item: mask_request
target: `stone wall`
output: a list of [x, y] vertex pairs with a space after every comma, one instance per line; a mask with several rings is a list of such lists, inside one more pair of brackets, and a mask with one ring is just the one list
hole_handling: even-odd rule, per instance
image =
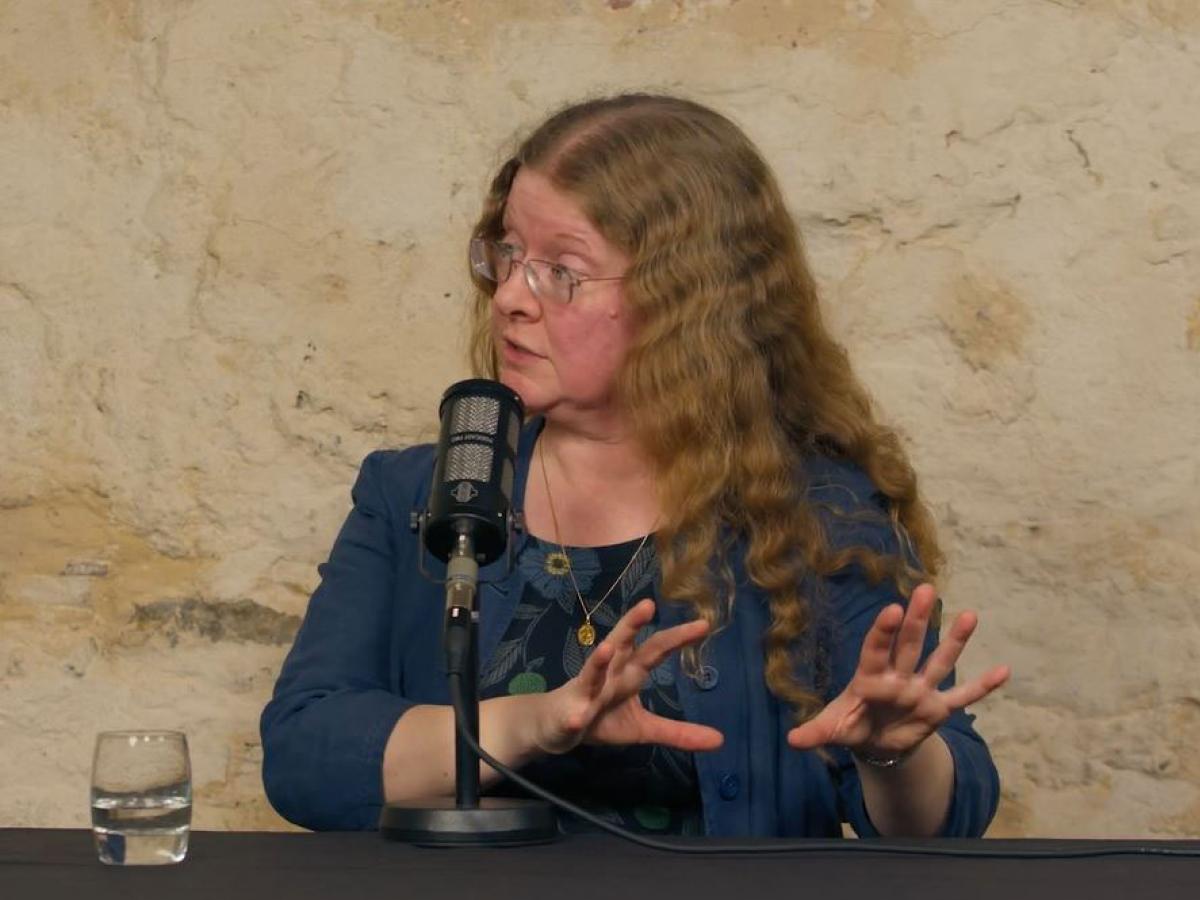
[[429, 438], [441, 389], [463, 374], [464, 240], [489, 174], [513, 135], [565, 100], [626, 87], [677, 91], [718, 107], [742, 123], [776, 168], [807, 240], [831, 322], [889, 419], [904, 430], [953, 564], [943, 586], [949, 609], [979, 608], [983, 627], [961, 668], [968, 675], [997, 660], [1014, 664], [1012, 685], [976, 709], [1007, 786], [993, 835], [1196, 835], [1200, 830], [1200, 251], [1200, 5], [1190, 0], [567, 0], [288, 0], [6, 0], [0, 13], [0, 825], [82, 826], [93, 732], [124, 726], [183, 727], [191, 740], [200, 827], [283, 828], [261, 793], [257, 718], [347, 505], [357, 463], [370, 449]]

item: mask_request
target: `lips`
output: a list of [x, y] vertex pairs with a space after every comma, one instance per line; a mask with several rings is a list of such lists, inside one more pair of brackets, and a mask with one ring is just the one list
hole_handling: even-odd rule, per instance
[[502, 342], [505, 350], [519, 356], [537, 358], [545, 358], [542, 354], [537, 353], [518, 341], [506, 335], [502, 337]]

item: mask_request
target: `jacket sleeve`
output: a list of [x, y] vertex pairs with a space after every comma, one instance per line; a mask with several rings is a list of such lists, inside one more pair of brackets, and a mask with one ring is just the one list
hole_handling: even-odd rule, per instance
[[[954, 763], [954, 789], [940, 837], [977, 837], [983, 835], [995, 812], [999, 795], [999, 777], [984, 741], [972, 726], [974, 717], [958, 709], [937, 731], [949, 747]], [[873, 586], [862, 569], [855, 564], [826, 581], [828, 610], [832, 617], [830, 677], [826, 700], [832, 700], [846, 687], [855, 672], [865, 636], [879, 613], [889, 604], [897, 602], [907, 606], [907, 600], [888, 578]], [[866, 514], [853, 518], [823, 517], [833, 546], [865, 545], [884, 556], [901, 554], [900, 542], [886, 514], [883, 495], [873, 494]], [[856, 765], [848, 749], [830, 747], [842, 816], [860, 837], [880, 836], [867, 813]], [[931, 626], [926, 636], [921, 659], [922, 664], [937, 645], [940, 631]], [[938, 687], [944, 690], [954, 685], [955, 675], [953, 671]], [[909, 562], [917, 562], [911, 547], [903, 548]], [[868, 483], [867, 491], [857, 490], [857, 496], [874, 491]]]
[[393, 529], [381, 485], [381, 463], [386, 454], [378, 451], [365, 459], [352, 492], [353, 507], [325, 563], [318, 568], [321, 578], [260, 722], [263, 751], [263, 779], [268, 798], [278, 812], [293, 823], [312, 829], [374, 829], [383, 800], [382, 762], [385, 745], [399, 717], [414, 704], [389, 690], [389, 658], [396, 573]]

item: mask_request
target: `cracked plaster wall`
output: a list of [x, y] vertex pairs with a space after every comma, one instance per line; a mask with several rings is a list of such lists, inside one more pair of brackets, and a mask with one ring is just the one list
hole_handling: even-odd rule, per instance
[[942, 588], [949, 608], [978, 607], [984, 623], [962, 672], [1004, 659], [1016, 668], [1011, 686], [976, 710], [1002, 769], [1006, 792], [993, 834], [1194, 835], [1200, 832], [1200, 475], [1200, 5], [1188, 0], [908, 0], [513, 2], [13, 0], [0, 4], [0, 787], [0, 825], [82, 826], [93, 732], [120, 726], [183, 727], [191, 735], [199, 827], [283, 828], [261, 795], [256, 719], [342, 516], [358, 461], [372, 448], [430, 438], [439, 390], [464, 373], [459, 329], [466, 290], [460, 251], [488, 175], [511, 135], [560, 102], [603, 89], [645, 87], [685, 92], [741, 121], [776, 168], [808, 243], [831, 321], [890, 420], [903, 428], [953, 564]]

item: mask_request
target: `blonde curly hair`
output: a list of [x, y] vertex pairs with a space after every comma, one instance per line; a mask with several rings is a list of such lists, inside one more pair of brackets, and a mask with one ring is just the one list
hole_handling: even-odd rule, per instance
[[[528, 136], [494, 176], [472, 236], [498, 240], [506, 198], [518, 169], [531, 166], [577, 202], [603, 236], [632, 260], [623, 289], [637, 329], [616, 384], [616, 395], [656, 470], [664, 515], [656, 536], [664, 597], [687, 605], [716, 629], [727, 621], [734, 585], [727, 556], [731, 534], [745, 537], [745, 573], [769, 598], [773, 623], [765, 636], [766, 679], [770, 690], [806, 719], [820, 707], [820, 696], [797, 676], [798, 649], [812, 622], [812, 603], [801, 592], [803, 575], [828, 575], [859, 564], [873, 583], [890, 576], [905, 595], [918, 579], [932, 579], [942, 562], [932, 518], [918, 495], [917, 480], [895, 432], [876, 421], [869, 396], [852, 372], [845, 350], [827, 333], [797, 230], [770, 169], [747, 137], [729, 119], [697, 103], [670, 96], [629, 94], [574, 104], [552, 115]], [[901, 554], [884, 556], [864, 544], [833, 550], [808, 492], [801, 460], [811, 453], [851, 460], [862, 468], [888, 500], [892, 527], [921, 562], [919, 570]], [[476, 276], [470, 353], [477, 374], [497, 378], [498, 363], [488, 318], [494, 285]], [[698, 658], [690, 653], [685, 664], [693, 670]]]

